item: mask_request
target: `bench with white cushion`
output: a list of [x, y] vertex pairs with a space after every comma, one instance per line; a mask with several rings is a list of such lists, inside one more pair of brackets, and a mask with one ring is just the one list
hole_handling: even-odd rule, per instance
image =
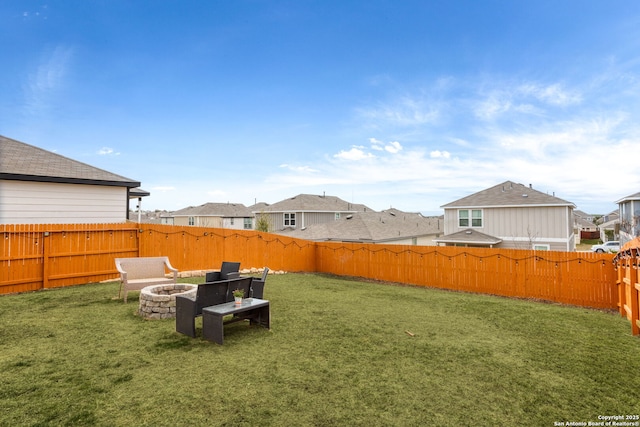
[[121, 277], [121, 283], [118, 299], [124, 291], [124, 302], [127, 303], [127, 295], [128, 291], [139, 290], [147, 286], [159, 284], [174, 284], [177, 282], [178, 270], [171, 266], [168, 257], [140, 257], [136, 258], [115, 258], [116, 267]]

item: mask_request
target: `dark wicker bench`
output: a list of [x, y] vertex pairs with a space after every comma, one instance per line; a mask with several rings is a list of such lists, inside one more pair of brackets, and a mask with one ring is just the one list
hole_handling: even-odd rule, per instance
[[195, 300], [181, 295], [176, 295], [176, 331], [190, 336], [195, 338], [195, 317], [202, 316], [202, 308], [233, 301], [233, 297], [232, 292], [236, 289], [244, 289], [246, 297], [250, 295], [253, 277], [240, 277], [236, 278], [200, 284], [198, 286]]

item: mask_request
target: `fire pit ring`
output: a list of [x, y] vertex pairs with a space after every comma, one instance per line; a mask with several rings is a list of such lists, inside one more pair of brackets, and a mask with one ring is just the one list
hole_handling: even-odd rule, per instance
[[187, 284], [164, 284], [162, 285], [154, 285], [143, 288], [140, 293], [140, 297], [138, 314], [142, 317], [149, 319], [155, 319], [176, 318], [176, 295], [183, 295], [195, 299], [197, 289], [197, 285]]

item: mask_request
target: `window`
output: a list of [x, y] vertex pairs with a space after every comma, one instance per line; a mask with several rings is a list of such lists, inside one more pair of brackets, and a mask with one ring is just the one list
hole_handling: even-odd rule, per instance
[[195, 218], [193, 217], [189, 217], [188, 220], [188, 225], [192, 226], [195, 225]]
[[296, 223], [295, 218], [295, 213], [284, 213], [284, 226], [286, 226], [295, 227]]
[[472, 210], [472, 224], [471, 222], [472, 227], [482, 227], [482, 211], [480, 210]]
[[469, 209], [458, 210], [459, 227], [482, 227], [482, 210], [478, 209], [468, 210]]
[[550, 245], [548, 244], [534, 244], [533, 246], [533, 250], [544, 251], [549, 251], [550, 249]]
[[253, 223], [252, 218], [244, 218], [243, 228], [246, 229], [253, 229]]
[[342, 217], [341, 216], [340, 212], [336, 212], [335, 214], [335, 218], [333, 219], [338, 220]]
[[459, 226], [462, 227], [468, 227], [469, 225], [469, 211], [467, 210], [460, 210], [458, 211], [459, 221]]

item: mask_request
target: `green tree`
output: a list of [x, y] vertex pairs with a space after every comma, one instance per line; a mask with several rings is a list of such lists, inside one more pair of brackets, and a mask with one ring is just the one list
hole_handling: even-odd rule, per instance
[[261, 212], [256, 219], [256, 221], [255, 230], [265, 232], [269, 232], [272, 227], [271, 228], [271, 223], [269, 215], [263, 212]]

